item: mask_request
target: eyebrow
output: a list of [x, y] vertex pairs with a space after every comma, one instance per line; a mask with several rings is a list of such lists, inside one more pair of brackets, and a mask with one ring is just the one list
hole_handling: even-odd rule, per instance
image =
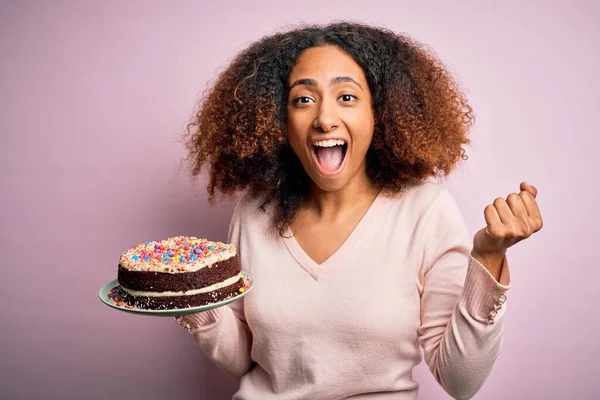
[[[334, 85], [340, 83], [346, 82], [350, 82], [355, 84], [363, 91], [364, 91], [361, 85], [357, 81], [352, 78], [348, 76], [341, 76], [337, 77], [331, 78], [330, 85]], [[301, 85], [316, 86], [317, 84], [315, 80], [307, 78], [302, 78], [304, 79], [299, 79], [293, 82], [288, 89], [289, 91], [296, 86]]]

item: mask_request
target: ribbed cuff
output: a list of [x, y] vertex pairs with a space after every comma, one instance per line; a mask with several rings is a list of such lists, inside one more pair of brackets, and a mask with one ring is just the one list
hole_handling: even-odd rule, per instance
[[501, 311], [506, 300], [505, 294], [510, 288], [511, 281], [510, 272], [506, 256], [504, 258], [499, 283], [484, 266], [471, 256], [469, 256], [468, 268], [460, 303], [474, 319], [486, 324], [493, 324], [496, 318], [501, 315]]
[[176, 318], [177, 322], [184, 327], [191, 333], [202, 331], [209, 329], [219, 322], [221, 318], [223, 310], [221, 306], [207, 311], [181, 316]]

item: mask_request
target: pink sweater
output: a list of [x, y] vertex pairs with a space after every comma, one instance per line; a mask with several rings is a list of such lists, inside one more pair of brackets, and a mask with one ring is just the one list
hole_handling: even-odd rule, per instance
[[230, 225], [229, 240], [238, 246], [243, 269], [253, 276], [256, 287], [242, 299], [223, 307], [186, 317], [195, 329], [193, 334], [196, 344], [221, 370], [240, 381], [239, 391], [232, 397], [237, 400], [302, 399], [416, 399], [419, 384], [412, 379], [412, 369], [421, 362], [420, 345], [424, 351], [424, 359], [437, 381], [455, 399], [469, 399], [478, 391], [489, 374], [501, 348], [505, 293], [511, 283], [509, 269], [505, 260], [500, 283], [480, 264], [470, 256], [472, 239], [451, 192], [439, 183], [426, 182], [395, 198], [379, 195], [345, 243], [325, 263], [317, 264], [307, 255], [293, 238], [283, 238], [269, 233], [270, 216], [258, 208], [260, 202], [246, 195], [237, 203]]

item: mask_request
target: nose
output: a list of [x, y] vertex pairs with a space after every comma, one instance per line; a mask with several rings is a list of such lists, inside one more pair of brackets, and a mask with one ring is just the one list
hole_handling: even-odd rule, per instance
[[313, 128], [323, 130], [321, 131], [327, 132], [331, 131], [339, 126], [339, 118], [336, 112], [335, 105], [326, 101], [322, 101], [319, 108], [315, 119], [313, 123]]

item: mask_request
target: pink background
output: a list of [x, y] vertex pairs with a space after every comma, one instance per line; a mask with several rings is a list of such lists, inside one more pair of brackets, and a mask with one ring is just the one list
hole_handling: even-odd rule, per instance
[[[0, 312], [0, 399], [104, 399], [112, 397], [139, 399], [229, 399], [238, 386], [195, 349], [191, 337], [170, 318], [141, 317], [111, 310], [97, 299], [98, 288], [115, 277], [119, 252], [139, 242], [179, 234], [224, 239], [231, 210], [231, 201], [210, 209], [205, 200], [204, 182], [193, 184], [179, 167], [184, 151], [177, 139], [207, 83], [237, 51], [262, 36], [290, 24], [348, 19], [373, 23], [410, 34], [433, 47], [460, 77], [478, 116], [468, 160], [449, 182], [473, 234], [483, 226], [483, 208], [497, 197], [519, 190], [518, 184], [525, 179], [538, 187], [545, 229], [508, 251], [515, 284], [509, 295], [503, 351], [477, 399], [600, 399], [597, 381], [600, 331], [598, 289], [598, 126], [600, 83], [599, 2], [505, 2], [495, 5], [479, 1], [426, 3], [345, 1], [247, 2], [218, 1], [209, 6], [199, 1], [52, 1], [0, 1], [0, 79], [1, 253], [0, 292], [5, 303]], [[414, 373], [422, 385], [420, 399], [448, 399], [422, 363]]]

